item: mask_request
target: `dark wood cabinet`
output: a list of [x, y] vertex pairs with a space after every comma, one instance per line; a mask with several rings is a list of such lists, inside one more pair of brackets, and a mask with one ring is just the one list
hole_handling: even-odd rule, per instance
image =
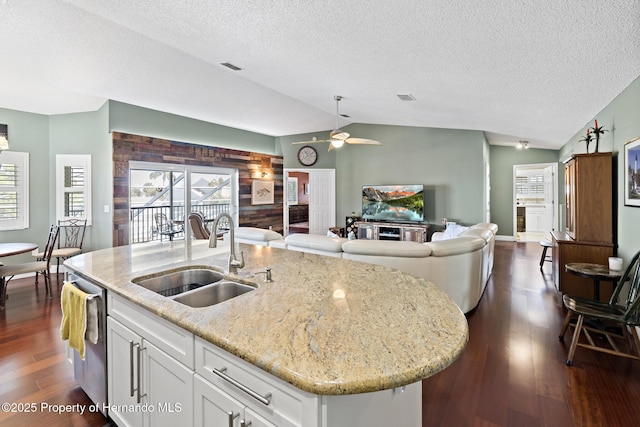
[[613, 217], [612, 184], [613, 180], [612, 169], [612, 153], [599, 153], [574, 155], [565, 165], [566, 232], [573, 240], [609, 244], [613, 243]]
[[291, 224], [300, 223], [304, 223], [308, 222], [309, 218], [309, 214], [308, 205], [289, 205], [289, 223]]
[[[565, 265], [569, 263], [579, 262], [584, 263], [593, 263], [607, 265], [609, 257], [614, 255], [614, 244], [601, 244], [574, 240], [568, 233], [556, 232], [552, 233], [553, 246], [552, 251], [552, 269], [554, 281], [558, 291], [563, 294], [567, 294], [589, 298], [592, 298], [594, 294], [594, 284], [592, 280], [580, 277], [570, 273], [565, 270]], [[612, 282], [601, 282], [600, 287], [600, 299], [604, 301], [608, 300], [612, 293]]]
[[[608, 265], [608, 257], [615, 255], [615, 249], [613, 220], [614, 216], [613, 193], [613, 163], [612, 153], [581, 154], [575, 155], [565, 164], [565, 202], [566, 211], [565, 232], [552, 232], [553, 247], [552, 258], [554, 283], [561, 293], [593, 298], [593, 281], [573, 275], [565, 271], [565, 264], [575, 262], [594, 263]], [[611, 282], [603, 286], [600, 295], [602, 300], [607, 300], [611, 294]]]

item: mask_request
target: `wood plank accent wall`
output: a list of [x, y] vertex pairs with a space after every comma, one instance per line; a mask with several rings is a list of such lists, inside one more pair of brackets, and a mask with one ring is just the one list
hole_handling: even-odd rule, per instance
[[[273, 227], [274, 230], [282, 231], [283, 225], [283, 157], [265, 154], [192, 144], [144, 136], [112, 132], [113, 148], [113, 246], [129, 245], [129, 220], [130, 216], [129, 195], [129, 161], [136, 161], [218, 167], [236, 169], [238, 173], [239, 187], [239, 225], [263, 228]], [[262, 172], [268, 173], [267, 179], [274, 179], [274, 205], [251, 205], [251, 184], [253, 179], [262, 179]]]

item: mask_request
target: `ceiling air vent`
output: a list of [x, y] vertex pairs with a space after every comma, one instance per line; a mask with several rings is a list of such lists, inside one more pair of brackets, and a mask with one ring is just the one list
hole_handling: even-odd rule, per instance
[[239, 71], [243, 69], [239, 67], [230, 63], [226, 62], [224, 63], [222, 63], [220, 64], [234, 71]]
[[416, 99], [413, 95], [409, 94], [398, 94], [397, 97], [403, 101], [415, 101]]

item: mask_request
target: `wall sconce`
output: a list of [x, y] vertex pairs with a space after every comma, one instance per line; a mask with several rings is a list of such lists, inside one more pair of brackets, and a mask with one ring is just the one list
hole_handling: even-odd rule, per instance
[[521, 140], [516, 144], [516, 148], [519, 149], [528, 149], [529, 147], [529, 142], [525, 140]]

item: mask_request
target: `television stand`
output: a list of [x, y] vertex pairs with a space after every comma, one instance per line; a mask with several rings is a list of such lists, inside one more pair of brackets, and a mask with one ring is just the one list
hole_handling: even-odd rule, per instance
[[428, 241], [428, 236], [429, 224], [409, 224], [378, 222], [372, 222], [358, 221], [356, 224], [358, 230], [357, 235], [358, 239], [381, 240], [406, 241], [414, 241], [420, 243]]

